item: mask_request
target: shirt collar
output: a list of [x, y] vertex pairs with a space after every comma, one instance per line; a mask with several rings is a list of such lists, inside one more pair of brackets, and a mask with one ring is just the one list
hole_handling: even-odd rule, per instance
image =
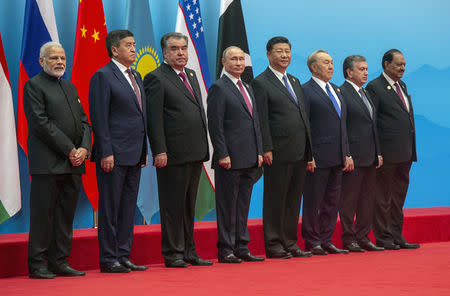
[[353, 86], [356, 91], [356, 92], [360, 93], [359, 92], [362, 87], [358, 87], [356, 84], [351, 81], [347, 79], [346, 80], [347, 82]]
[[178, 75], [182, 72], [186, 74], [184, 70], [184, 67], [182, 71], [179, 70], [174, 68], [168, 64], [166, 60], [164, 60], [165, 65], [166, 64], [173, 69], [176, 73]]
[[128, 68], [113, 58], [111, 59], [123, 74], [124, 73], [125, 73], [126, 70], [128, 70]]
[[323, 89], [325, 89], [327, 84], [329, 84], [320, 79], [314, 76], [312, 76], [312, 79]]
[[395, 86], [394, 85], [396, 82], [393, 80], [383, 71], [382, 74], [386, 79], [391, 86]]
[[241, 79], [239, 78], [240, 79], [237, 78], [235, 77], [226, 71], [224, 69], [224, 75], [228, 75], [227, 76], [236, 86], [238, 81], [239, 80]]
[[272, 67], [269, 64], [269, 68], [275, 75], [279, 80], [282, 80], [284, 75], [286, 75], [286, 71], [285, 73], [282, 73], [276, 70]]

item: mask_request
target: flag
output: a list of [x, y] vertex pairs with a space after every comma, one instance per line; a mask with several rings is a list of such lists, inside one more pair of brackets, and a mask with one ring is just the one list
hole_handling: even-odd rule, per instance
[[[202, 101], [206, 110], [207, 90], [211, 84], [205, 45], [203, 21], [201, 16], [199, 0], [179, 0], [177, 19], [176, 26], [176, 31], [188, 36], [189, 40], [188, 53], [189, 59], [187, 67], [192, 69], [196, 72], [199, 82], [201, 91]], [[203, 162], [203, 169], [200, 179], [197, 197], [195, 213], [197, 220], [201, 220], [209, 212], [215, 208], [214, 187], [214, 172], [211, 168], [211, 161]], [[209, 151], [212, 156], [212, 145], [208, 134]]]
[[218, 79], [222, 74], [223, 68], [221, 60], [223, 51], [230, 46], [237, 46], [243, 50], [245, 54], [245, 63], [246, 67], [244, 72], [241, 74], [241, 79], [249, 84], [253, 79], [252, 65], [248, 45], [244, 20], [242, 11], [241, 0], [221, 0], [218, 36], [217, 56], [216, 65], [216, 78]]
[[23, 106], [23, 90], [26, 82], [41, 71], [41, 67], [38, 61], [40, 47], [45, 43], [51, 41], [59, 42], [52, 0], [27, 0], [25, 6], [24, 27], [23, 31], [22, 48], [19, 69], [18, 96], [17, 119], [17, 140], [20, 146], [27, 156], [27, 148], [28, 128]]
[[[102, 0], [79, 1], [74, 52], [73, 64], [71, 80], [77, 88], [78, 93], [85, 113], [89, 116], [89, 104], [88, 99], [90, 79], [95, 72], [110, 61], [106, 48], [106, 41], [107, 31], [103, 8]], [[94, 210], [98, 210], [98, 192], [95, 168], [95, 162], [86, 161], [86, 174], [82, 176], [84, 190]]]
[[[151, 15], [148, 1], [134, 0], [129, 0], [127, 7], [127, 11], [126, 28], [134, 34], [136, 45], [137, 61], [130, 66], [140, 74], [142, 78], [150, 72], [156, 69], [160, 64], [159, 56], [156, 50], [156, 45], [153, 32]], [[137, 202], [138, 207], [147, 224], [150, 224], [152, 216], [159, 210], [156, 171], [155, 167], [148, 165], [141, 170], [141, 177]], [[149, 144], [148, 156], [151, 157], [152, 153]]]
[[17, 147], [15, 123], [14, 110], [8, 69], [2, 43], [1, 34], [0, 37], [0, 139], [0, 162], [4, 168], [0, 172], [0, 224], [18, 212], [21, 207], [21, 197], [19, 171], [18, 154]]

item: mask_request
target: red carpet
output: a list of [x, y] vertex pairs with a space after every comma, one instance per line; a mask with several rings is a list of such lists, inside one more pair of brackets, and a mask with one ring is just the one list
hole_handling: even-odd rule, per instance
[[335, 296], [342, 295], [450, 295], [450, 242], [422, 244], [421, 249], [378, 252], [368, 252], [360, 254], [317, 256], [309, 258], [295, 258], [287, 260], [269, 259], [260, 263], [225, 264], [216, 263], [211, 267], [190, 267], [186, 269], [167, 269], [160, 264], [151, 266], [149, 271], [117, 275], [101, 274], [98, 270], [88, 271], [86, 277], [74, 278], [59, 278], [52, 280], [31, 280], [24, 276], [14, 278], [0, 279], [1, 295], [136, 295], [191, 295], [195, 296], [208, 295], [220, 296], [225, 295], [331, 295]]
[[[405, 209], [404, 234], [408, 241], [416, 243], [441, 242], [450, 241], [450, 207], [434, 207], [436, 208]], [[22, 276], [27, 274], [27, 234], [18, 234], [0, 235], [0, 277]], [[131, 258], [136, 264], [157, 264], [162, 262], [160, 250], [160, 225], [135, 226], [135, 233]], [[71, 265], [77, 269], [86, 270], [98, 269], [98, 250], [97, 231], [93, 229], [82, 229], [74, 231], [74, 238], [70, 260]], [[216, 221], [211, 222], [198, 222], [195, 226], [195, 237], [198, 253], [204, 258], [217, 258], [216, 242], [217, 238]], [[264, 254], [264, 246], [261, 219], [254, 219], [249, 221], [249, 230], [251, 239], [250, 250], [255, 254]], [[333, 237], [333, 240], [337, 246], [341, 246], [340, 236], [341, 230], [339, 222]], [[301, 221], [299, 227], [299, 235], [301, 238]], [[299, 245], [303, 248], [303, 241], [300, 241]], [[322, 276], [317, 274], [318, 278]]]

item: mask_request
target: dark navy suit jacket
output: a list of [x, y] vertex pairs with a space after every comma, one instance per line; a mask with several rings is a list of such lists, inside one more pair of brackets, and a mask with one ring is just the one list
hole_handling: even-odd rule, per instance
[[228, 156], [231, 158], [231, 169], [240, 169], [256, 167], [258, 163], [258, 155], [263, 155], [262, 146], [262, 140], [257, 109], [253, 93], [250, 87], [244, 83], [253, 105], [253, 116], [251, 115], [243, 97], [234, 83], [225, 74], [210, 87], [208, 95], [208, 125], [212, 143], [214, 148], [212, 163], [212, 168], [219, 168], [218, 160]]
[[345, 101], [342, 96], [338, 87], [330, 82], [341, 103], [341, 118], [338, 114], [329, 97], [325, 91], [311, 78], [309, 81], [302, 86], [304, 95], [306, 110], [309, 118], [311, 130], [313, 151], [313, 157], [318, 168], [326, 168], [345, 165], [345, 157], [350, 155], [348, 144], [346, 122], [347, 110]]
[[94, 139], [91, 158], [93, 161], [98, 162], [103, 158], [110, 155], [114, 155], [114, 160], [115, 164], [128, 166], [145, 163], [146, 151], [146, 107], [145, 92], [139, 72], [132, 71], [140, 90], [142, 101], [142, 111], [139, 105], [136, 95], [132, 87], [118, 67], [111, 61], [95, 73], [91, 78], [89, 92], [89, 107]]

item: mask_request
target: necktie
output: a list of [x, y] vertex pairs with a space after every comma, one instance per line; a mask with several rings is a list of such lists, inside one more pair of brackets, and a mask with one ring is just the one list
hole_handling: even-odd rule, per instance
[[178, 75], [181, 77], [185, 85], [195, 100], [197, 100], [194, 94], [192, 89], [187, 80], [186, 74], [184, 72], [180, 72]]
[[133, 75], [130, 69], [127, 69], [126, 71], [132, 83], [133, 88], [135, 93], [141, 110], [142, 110], [142, 101], [140, 91], [134, 76]]
[[336, 99], [330, 90], [328, 82], [326, 85], [326, 89], [327, 93], [335, 108], [340, 118], [341, 114], [341, 110], [338, 103]]
[[362, 100], [366, 106], [370, 114], [371, 119], [373, 116], [373, 110], [369, 102], [367, 97], [364, 92], [362, 88], [360, 88], [359, 92], [361, 96]]
[[250, 113], [253, 117], [252, 107], [249, 97], [248, 97], [246, 92], [241, 81], [242, 80], [238, 80], [237, 84], [239, 87], [241, 93], [244, 99]]
[[298, 101], [296, 96], [294, 92], [289, 84], [287, 80], [287, 76], [285, 75], [283, 75], [283, 78], [284, 84], [288, 91], [291, 95], [297, 104], [298, 104]]
[[408, 109], [408, 108], [406, 104], [406, 102], [403, 96], [403, 94], [398, 83], [396, 82], [395, 81], [394, 85], [396, 89], [396, 91], [399, 97], [402, 101], [407, 111]]

